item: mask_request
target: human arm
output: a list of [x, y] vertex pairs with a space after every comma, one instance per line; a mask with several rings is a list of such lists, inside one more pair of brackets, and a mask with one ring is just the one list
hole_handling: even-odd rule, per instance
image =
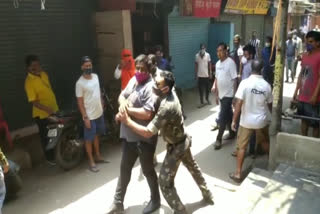
[[145, 138], [150, 138], [155, 135], [154, 133], [145, 126], [143, 126], [137, 123], [130, 118], [126, 112], [124, 115], [126, 118], [126, 119], [122, 121], [132, 130], [136, 133], [144, 137]]
[[197, 79], [198, 69], [198, 64], [199, 63], [195, 62], [195, 79]]
[[77, 101], [79, 110], [82, 116], [82, 118], [86, 127], [86, 128], [90, 129], [91, 127], [90, 119], [88, 117], [86, 113], [85, 107], [84, 104], [84, 98], [82, 97], [77, 97]]
[[218, 85], [217, 80], [216, 78], [213, 84], [213, 86], [211, 90], [215, 95], [216, 103], [218, 106], [219, 102], [219, 96]]
[[50, 115], [55, 113], [53, 109], [49, 107], [42, 104], [40, 104], [40, 102], [37, 98], [37, 93], [34, 87], [30, 82], [26, 81], [25, 85], [25, 89], [28, 100], [33, 106], [45, 112]]
[[153, 112], [151, 111], [146, 110], [145, 108], [141, 108], [127, 107], [127, 112], [130, 116], [140, 120], [151, 120], [153, 116]]
[[298, 96], [301, 88], [301, 71], [300, 74], [299, 74], [297, 83], [293, 97], [293, 101], [297, 101]]
[[315, 105], [316, 105], [316, 104], [318, 100], [319, 93], [320, 87], [320, 75], [318, 76], [317, 85], [315, 89], [309, 102], [310, 104]]
[[122, 71], [120, 67], [120, 65], [118, 65], [115, 70], [114, 74], [114, 78], [116, 79], [120, 79], [121, 77]]
[[236, 131], [236, 125], [240, 116], [241, 110], [243, 104], [243, 100], [239, 99], [236, 100], [235, 108], [233, 116], [232, 124], [231, 127], [233, 131]]
[[1, 149], [0, 147], [0, 164], [3, 169], [3, 172], [6, 173], [9, 171], [9, 164], [4, 154]]

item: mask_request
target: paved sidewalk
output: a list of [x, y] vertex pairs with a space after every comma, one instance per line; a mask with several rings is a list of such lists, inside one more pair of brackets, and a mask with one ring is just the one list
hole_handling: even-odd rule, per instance
[[[31, 171], [27, 171], [23, 173], [24, 187], [19, 196], [16, 200], [5, 204], [3, 211], [4, 214], [76, 214], [100, 214], [105, 213], [112, 202], [119, 173], [120, 159], [121, 156], [120, 145], [110, 145], [102, 144], [103, 156], [112, 162], [109, 164], [99, 165], [100, 172], [95, 174], [88, 171], [85, 160], [79, 167], [67, 172], [63, 171], [57, 167], [51, 168], [45, 165], [38, 166]], [[228, 177], [228, 173], [234, 171], [236, 162], [235, 158], [231, 156], [234, 146], [234, 140], [229, 141], [224, 144], [221, 150], [215, 152], [213, 145], [218, 131], [210, 131], [211, 127], [219, 111], [219, 107], [214, 105], [208, 106], [198, 109], [199, 99], [198, 94], [195, 90], [184, 92], [184, 104], [187, 117], [186, 124], [188, 133], [192, 135], [193, 139], [192, 152], [201, 168], [209, 187], [213, 192], [215, 199], [215, 206], [207, 206], [201, 202], [202, 196], [191, 176], [187, 171], [185, 167], [181, 165], [178, 171], [175, 184], [178, 192], [182, 200], [186, 205], [189, 213], [199, 214], [222, 213], [230, 206], [238, 186], [233, 183]], [[139, 162], [137, 162], [133, 171], [131, 181], [125, 199], [125, 209], [127, 214], [136, 214], [141, 213], [150, 195], [146, 181], [142, 174]], [[165, 153], [165, 146], [161, 138], [157, 150], [157, 157], [159, 162], [163, 160]], [[168, 205], [162, 197], [162, 206], [160, 210], [154, 213], [164, 214], [168, 214], [172, 213]], [[287, 92], [288, 101], [292, 90], [293, 84], [290, 85], [286, 84], [285, 89]], [[255, 161], [248, 157], [245, 162], [246, 168]], [[265, 163], [265, 159], [262, 158], [255, 162]], [[159, 172], [161, 162], [157, 167], [157, 172]], [[214, 100], [212, 96], [212, 104]]]

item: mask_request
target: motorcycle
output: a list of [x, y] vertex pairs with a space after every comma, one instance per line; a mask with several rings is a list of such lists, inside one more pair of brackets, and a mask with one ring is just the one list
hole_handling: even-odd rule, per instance
[[57, 164], [62, 168], [66, 170], [72, 169], [80, 163], [84, 156], [84, 152], [83, 131], [83, 124], [81, 114], [78, 112], [65, 113], [63, 112], [59, 112], [55, 114], [50, 116], [49, 116], [48, 132], [47, 136], [49, 140], [45, 150], [55, 149], [55, 159]]
[[[47, 136], [49, 140], [45, 150], [55, 149], [55, 159], [57, 164], [62, 168], [66, 170], [70, 170], [76, 166], [80, 163], [84, 156], [83, 125], [82, 117], [79, 111], [75, 111], [70, 113], [60, 112], [53, 115], [49, 116], [49, 123], [47, 127], [48, 131]], [[105, 137], [109, 139], [113, 142], [117, 142], [119, 138], [119, 126], [115, 120], [115, 111], [111, 101], [105, 89], [102, 89], [102, 93], [101, 93], [105, 119], [107, 130]]]

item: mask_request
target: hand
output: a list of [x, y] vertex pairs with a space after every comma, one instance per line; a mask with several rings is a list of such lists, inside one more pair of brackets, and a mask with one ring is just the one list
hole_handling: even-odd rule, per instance
[[6, 174], [9, 170], [9, 162], [7, 165], [3, 166], [3, 172]]
[[214, 84], [211, 90], [212, 93], [216, 93], [217, 90]]
[[126, 100], [121, 103], [120, 104], [119, 108], [119, 112], [122, 113], [126, 112], [128, 107], [129, 107], [129, 102]]
[[216, 104], [219, 105], [219, 96], [217, 94], [215, 97], [216, 100]]
[[237, 127], [236, 128], [237, 124], [233, 121], [232, 120], [231, 129], [236, 132], [238, 130], [236, 129]]
[[91, 129], [91, 123], [89, 119], [84, 119], [84, 123], [86, 128], [89, 129]]
[[55, 113], [51, 108], [47, 108], [47, 111], [46, 111], [49, 115], [53, 115]]
[[127, 112], [125, 111], [124, 113], [119, 115], [119, 119], [122, 123], [127, 124], [129, 123], [127, 122], [131, 119], [130, 118]]
[[312, 96], [310, 100], [309, 101], [310, 104], [312, 105], [316, 105], [317, 101], [317, 96]]

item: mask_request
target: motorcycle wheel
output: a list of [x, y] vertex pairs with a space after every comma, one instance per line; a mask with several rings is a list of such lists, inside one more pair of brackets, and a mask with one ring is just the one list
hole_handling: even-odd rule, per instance
[[68, 129], [63, 132], [59, 141], [57, 144], [55, 153], [56, 159], [57, 164], [63, 169], [65, 170], [69, 170], [73, 168], [79, 164], [83, 158], [84, 154], [84, 151], [83, 144], [79, 139], [77, 135], [73, 129]]

